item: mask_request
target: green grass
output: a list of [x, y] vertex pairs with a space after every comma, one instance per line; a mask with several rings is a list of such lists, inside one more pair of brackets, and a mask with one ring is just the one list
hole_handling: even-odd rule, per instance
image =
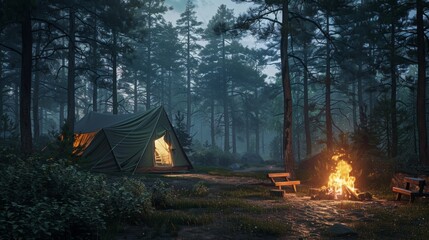
[[272, 199], [267, 188], [266, 187], [258, 186], [250, 186], [246, 185], [248, 186], [238, 186], [240, 187], [232, 186], [231, 186], [223, 188], [222, 187], [221, 196], [225, 197], [234, 198], [255, 198], [268, 199]]
[[203, 225], [211, 223], [214, 219], [208, 214], [203, 213], [199, 212], [197, 213], [174, 210], [172, 211], [155, 211], [147, 216], [145, 218], [147, 223], [153, 226], [165, 224], [170, 225]]
[[358, 231], [362, 239], [417, 239], [415, 240], [424, 239], [429, 239], [429, 222], [428, 220], [429, 206], [426, 201], [412, 203], [393, 208], [380, 207], [373, 209], [368, 209], [368, 213], [372, 215], [370, 221], [361, 221], [354, 224], [354, 228]]
[[228, 227], [231, 231], [236, 232], [241, 232], [258, 235], [259, 234], [267, 235], [278, 236], [284, 235], [290, 231], [291, 231], [291, 226], [285, 224], [285, 223], [278, 220], [263, 218], [258, 218], [254, 216], [240, 215], [239, 216], [235, 215], [235, 216], [228, 217], [226, 221], [227, 221]]
[[180, 209], [184, 210], [187, 209], [193, 209], [197, 208], [204, 209], [208, 212], [217, 212], [221, 211], [225, 214], [238, 211], [244, 212], [255, 213], [261, 213], [266, 210], [262, 207], [253, 205], [241, 199], [235, 198], [221, 198], [217, 199], [195, 198], [180, 198], [173, 201], [171, 208], [174, 209]]
[[231, 170], [225, 168], [217, 167], [203, 166], [199, 166], [194, 169], [198, 173], [203, 173], [211, 175], [220, 176], [224, 176], [228, 177], [232, 176], [243, 177], [249, 177], [259, 179], [267, 179], [266, 175], [267, 173], [262, 171], [260, 172], [235, 172]]

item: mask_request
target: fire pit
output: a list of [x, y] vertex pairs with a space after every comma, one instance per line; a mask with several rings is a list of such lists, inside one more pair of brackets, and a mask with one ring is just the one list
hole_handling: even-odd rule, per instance
[[320, 188], [311, 188], [310, 191], [311, 199], [318, 200], [323, 200], [321, 199], [330, 200], [372, 200], [372, 195], [367, 192], [360, 192], [356, 189], [354, 184], [356, 179], [354, 176], [349, 176], [352, 170], [352, 166], [347, 160], [347, 156], [344, 150], [341, 150], [333, 155], [331, 159], [335, 162], [335, 170], [330, 174], [327, 185]]

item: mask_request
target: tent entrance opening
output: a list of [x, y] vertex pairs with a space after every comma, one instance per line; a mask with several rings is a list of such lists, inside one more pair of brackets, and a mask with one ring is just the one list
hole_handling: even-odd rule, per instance
[[165, 135], [155, 140], [155, 152], [154, 150], [155, 165], [158, 167], [171, 167], [172, 165], [172, 159], [171, 152], [169, 144], [165, 141], [164, 137]]

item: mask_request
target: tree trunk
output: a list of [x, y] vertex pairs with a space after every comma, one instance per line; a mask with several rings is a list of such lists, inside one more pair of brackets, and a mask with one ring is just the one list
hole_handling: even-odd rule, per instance
[[[40, 75], [39, 62], [38, 58], [36, 58], [34, 66], [35, 68], [34, 77], [33, 98], [33, 121], [34, 139], [35, 143], [37, 143], [40, 135], [39, 107], [39, 99], [40, 79]], [[41, 32], [39, 31], [37, 38], [35, 53], [37, 57], [39, 56], [40, 52], [41, 38]], [[39, 27], [41, 26], [39, 23]]]
[[246, 111], [245, 114], [245, 129], [246, 145], [246, 152], [250, 152], [250, 134], [249, 130], [250, 126], [249, 120], [250, 122], [249, 111]]
[[31, 14], [30, 6], [28, 9], [25, 9], [25, 14], [24, 18], [22, 22], [22, 32], [21, 30], [22, 43], [21, 73], [20, 94], [20, 122], [21, 144], [21, 153], [28, 154], [32, 152], [32, 142], [31, 119], [31, 113], [30, 115], [31, 107], [31, 94], [32, 72], [32, 45], [33, 41], [32, 37]]
[[[231, 109], [232, 116], [231, 114], [232, 122], [232, 127], [231, 125], [232, 134], [232, 152], [235, 157], [237, 154], [237, 128], [237, 124], [236, 117], [234, 111], [234, 109]], [[233, 108], [233, 105], [231, 105], [231, 108]]]
[[98, 66], [97, 61], [98, 63], [97, 56], [97, 48], [98, 50], [97, 41], [98, 36], [97, 25], [97, 18], [98, 17], [94, 16], [94, 22], [93, 26], [94, 30], [93, 35], [94, 40], [93, 40], [91, 45], [92, 59], [92, 83], [93, 87], [92, 92], [92, 99], [93, 111], [96, 112], [98, 111], [98, 79], [97, 72]]
[[67, 134], [70, 134], [70, 142], [72, 143], [74, 139], [73, 132], [74, 134], [75, 110], [75, 10], [73, 6], [71, 6], [69, 12], [69, 32], [68, 55], [68, 63], [67, 86], [67, 118], [66, 122], [67, 126]]
[[214, 147], [216, 146], [216, 136], [215, 119], [214, 100], [211, 100], [210, 107], [211, 112], [210, 116], [211, 132], [210, 130], [211, 136], [211, 146]]
[[[358, 68], [358, 74], [357, 79], [358, 81], [357, 86], [357, 90], [359, 113], [363, 113], [365, 112], [365, 108], [363, 100], [363, 94], [362, 77], [362, 73], [363, 75], [362, 68], [362, 64], [363, 64], [360, 60]], [[361, 48], [361, 52], [363, 51]], [[362, 124], [361, 122], [360, 124]]]
[[172, 104], [172, 72], [170, 69], [168, 77], [168, 111], [167, 111], [170, 118], [174, 117], [173, 116], [173, 112], [172, 114], [173, 109]]
[[[3, 92], [5, 84], [4, 85], [3, 74], [3, 64], [0, 64], [0, 119], [3, 116], [4, 112]], [[6, 61], [3, 58], [3, 52], [0, 48], [0, 63]]]
[[284, 103], [283, 143], [284, 161], [285, 166], [285, 170], [289, 172], [294, 176], [294, 164], [292, 142], [292, 98], [291, 85], [289, 73], [288, 54], [288, 38], [289, 34], [288, 3], [289, 1], [286, 0], [282, 6], [282, 16], [281, 39], [281, 44], [280, 48], [281, 56], [281, 67]]
[[[256, 149], [255, 153], [259, 155], [260, 151], [260, 125], [259, 127], [260, 120], [259, 111], [258, 107], [256, 107], [255, 112], [255, 151]], [[258, 91], [256, 88], [255, 93], [255, 97], [258, 102]]]
[[188, 15], [187, 24], [187, 47], [186, 51], [187, 51], [186, 63], [187, 73], [187, 82], [186, 80], [187, 88], [187, 93], [186, 91], [187, 97], [187, 101], [186, 128], [188, 134], [192, 133], [191, 132], [191, 118], [192, 114], [191, 93], [191, 64], [190, 47], [191, 39], [190, 30], [191, 32], [190, 25], [190, 20]]
[[427, 167], [429, 164], [429, 158], [427, 138], [426, 114], [426, 106], [425, 102], [426, 96], [426, 62], [425, 58], [426, 54], [425, 45], [424, 29], [423, 16], [423, 0], [417, 0], [417, 11], [416, 15], [417, 33], [417, 47], [418, 67], [417, 100], [417, 117], [418, 133], [419, 153], [419, 157], [420, 163], [425, 164]]
[[[65, 125], [65, 120], [64, 112], [65, 102], [64, 102], [62, 97], [58, 97], [60, 98], [59, 103], [59, 130], [61, 133], [64, 123]], [[63, 85], [61, 83], [63, 80], [65, 83], [66, 79], [66, 71], [64, 67], [62, 70], [61, 68], [61, 76], [62, 77], [58, 78], [57, 84], [59, 85]], [[62, 57], [62, 62], [61, 66], [65, 67], [65, 56]], [[63, 44], [65, 45], [64, 41]]]
[[117, 82], [117, 31], [115, 30], [113, 30], [113, 39], [112, 58], [112, 85], [112, 100], [113, 114], [118, 114], [118, 101]]
[[134, 93], [133, 91], [134, 97], [134, 113], [137, 113], [138, 111], [138, 77], [134, 77]]
[[326, 33], [328, 37], [327, 36], [326, 43], [326, 66], [325, 97], [325, 101], [326, 107], [325, 105], [326, 123], [326, 143], [328, 152], [332, 152], [333, 150], [333, 137], [332, 126], [331, 103], [331, 88], [330, 57], [330, 25], [329, 20], [330, 16], [329, 12], [327, 12], [326, 17]]
[[15, 83], [14, 86], [14, 95], [13, 93], [14, 99], [13, 98], [14, 102], [15, 123], [18, 123], [20, 120], [20, 107], [19, 103], [20, 95], [20, 83]]
[[226, 68], [226, 63], [225, 42], [225, 37], [223, 33], [222, 35], [222, 61], [223, 69], [222, 73], [223, 83], [223, 98], [224, 118], [224, 132], [225, 136], [224, 137], [224, 152], [229, 152], [230, 145], [229, 142], [229, 120], [230, 122], [229, 113], [229, 102], [227, 77]]
[[306, 155], [311, 157], [312, 151], [311, 131], [310, 128], [309, 109], [308, 82], [308, 56], [307, 52], [308, 46], [304, 42], [304, 63], [306, 67], [304, 70], [303, 89], [304, 87], [304, 104], [303, 108], [304, 120], [304, 125], [306, 141]]
[[356, 94], [356, 82], [354, 81], [350, 84], [352, 84], [352, 109], [353, 125], [353, 129], [355, 133], [358, 128], [357, 115], [357, 111]]
[[398, 140], [398, 136], [397, 111], [396, 107], [397, 95], [397, 84], [396, 61], [395, 38], [395, 26], [392, 19], [391, 28], [391, 40], [390, 44], [391, 50], [390, 48], [391, 53], [390, 60], [391, 85], [391, 107], [390, 105], [391, 111], [391, 128], [392, 136], [390, 157], [396, 157], [397, 155]]
[[147, 61], [147, 70], [146, 89], [146, 110], [149, 110], [151, 107], [151, 100], [152, 76], [152, 65], [151, 60], [152, 42], [152, 28], [151, 30], [152, 24], [152, 17], [149, 13], [148, 19], [148, 23], [147, 36], [148, 42]]

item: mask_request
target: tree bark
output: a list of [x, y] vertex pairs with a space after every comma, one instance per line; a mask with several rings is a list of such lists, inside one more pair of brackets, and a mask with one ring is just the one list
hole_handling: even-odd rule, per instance
[[[35, 143], [37, 143], [40, 135], [40, 123], [39, 116], [40, 118], [39, 109], [39, 99], [40, 79], [40, 75], [39, 62], [38, 58], [36, 58], [34, 66], [36, 71], [35, 70], [34, 76], [33, 97], [33, 121], [34, 139]], [[41, 32], [39, 31], [37, 38], [36, 46], [35, 51], [36, 56], [39, 56], [40, 52], [41, 36]]]
[[330, 57], [330, 26], [329, 19], [330, 17], [329, 10], [326, 15], [326, 33], [328, 37], [327, 36], [326, 43], [326, 70], [325, 93], [325, 113], [326, 123], [325, 121], [326, 127], [326, 144], [328, 152], [332, 152], [333, 150], [333, 137], [332, 126], [331, 103], [331, 88]]
[[[257, 106], [255, 109], [255, 151], [256, 149], [255, 153], [259, 155], [260, 151], [260, 118], [259, 109]], [[258, 102], [258, 90], [256, 87], [255, 92], [255, 97]]]
[[304, 63], [306, 67], [304, 70], [303, 88], [304, 92], [304, 104], [303, 108], [304, 120], [304, 125], [306, 141], [306, 155], [309, 156], [312, 154], [312, 149], [311, 132], [310, 127], [309, 110], [309, 106], [308, 85], [308, 55], [307, 53], [308, 47], [306, 43], [304, 43]]
[[186, 85], [187, 83], [187, 93], [186, 91], [187, 99], [187, 104], [186, 125], [186, 129], [188, 134], [190, 134], [191, 130], [191, 118], [192, 114], [191, 91], [191, 56], [190, 49], [191, 39], [190, 30], [191, 32], [190, 25], [190, 17], [188, 14], [187, 25], [187, 43], [186, 47], [187, 54], [186, 58], [187, 78]]
[[[358, 72], [357, 81], [358, 79], [357, 87], [358, 105], [358, 107], [359, 113], [363, 113], [365, 109], [363, 98], [363, 94], [362, 77], [363, 72], [362, 69], [362, 64], [363, 64], [360, 60], [358, 68]], [[363, 51], [361, 48], [361, 52]]]
[[250, 152], [250, 132], [249, 127], [250, 129], [250, 122], [249, 124], [250, 120], [249, 111], [246, 111], [245, 114], [245, 129], [246, 145], [246, 152]]
[[390, 51], [391, 56], [390, 57], [390, 62], [391, 84], [391, 101], [390, 99], [391, 107], [390, 105], [391, 111], [391, 135], [392, 137], [391, 142], [391, 146], [390, 157], [397, 157], [398, 137], [397, 111], [396, 107], [397, 95], [397, 86], [396, 61], [395, 38], [395, 26], [392, 18], [391, 28]]
[[31, 115], [30, 111], [31, 105], [31, 95], [32, 73], [32, 45], [33, 41], [32, 37], [31, 14], [31, 10], [29, 6], [25, 11], [22, 23], [21, 38], [22, 36], [22, 50], [21, 67], [20, 98], [20, 122], [21, 144], [21, 153], [28, 154], [32, 152], [32, 142], [31, 119]]
[[138, 77], [135, 77], [134, 80], [134, 93], [133, 91], [134, 95], [134, 113], [137, 113], [138, 111]]
[[291, 85], [289, 73], [288, 52], [289, 21], [288, 16], [288, 5], [289, 1], [287, 0], [282, 4], [282, 15], [281, 38], [281, 44], [280, 48], [281, 58], [281, 64], [282, 82], [283, 88], [284, 106], [283, 141], [284, 162], [286, 171], [290, 172], [293, 177], [294, 173], [294, 163], [292, 143], [292, 98]]
[[229, 152], [230, 147], [229, 138], [229, 120], [230, 122], [229, 113], [229, 105], [228, 86], [227, 79], [226, 66], [226, 62], [225, 43], [225, 39], [224, 32], [221, 37], [222, 37], [222, 65], [223, 72], [222, 70], [223, 90], [223, 99], [224, 119], [224, 135], [225, 133], [224, 140], [224, 152]]
[[353, 81], [352, 84], [352, 109], [353, 125], [353, 129], [355, 133], [358, 128], [357, 115], [357, 111], [356, 94], [356, 82]]
[[[98, 47], [97, 42], [98, 35], [97, 26], [97, 18], [98, 17], [94, 16], [94, 20], [93, 27], [94, 28], [93, 37], [94, 38], [91, 45], [92, 59], [92, 83], [93, 87], [92, 92], [92, 101], [93, 111], [96, 112], [98, 111], [98, 79], [97, 72], [98, 66], [97, 61], [98, 63], [97, 56]], [[96, 12], [96, 9], [93, 10]]]
[[152, 77], [152, 65], [151, 61], [152, 61], [151, 57], [152, 49], [152, 17], [149, 13], [148, 20], [147, 39], [148, 39], [147, 64], [147, 70], [146, 89], [146, 110], [149, 110], [151, 107], [151, 99]]
[[235, 115], [236, 115], [233, 108], [235, 106], [231, 105], [231, 115], [232, 123], [231, 127], [232, 135], [232, 152], [235, 157], [237, 154], [237, 120]]
[[112, 100], [113, 114], [118, 114], [118, 103], [117, 80], [117, 31], [115, 30], [112, 31], [113, 36], [112, 61]]
[[[4, 86], [5, 86], [3, 78], [3, 66], [4, 65], [0, 64], [0, 117], [1, 119], [4, 113], [4, 109], [3, 94]], [[4, 62], [5, 60], [3, 58], [3, 53], [1, 49], [0, 50], [0, 62]]]
[[211, 113], [210, 114], [210, 121], [211, 127], [210, 125], [211, 132], [210, 130], [211, 136], [211, 146], [214, 147], [216, 146], [216, 136], [215, 119], [214, 100], [212, 99], [210, 103], [210, 109]]
[[417, 0], [416, 25], [417, 23], [417, 46], [418, 68], [417, 93], [417, 123], [418, 127], [419, 159], [421, 163], [427, 166], [429, 165], [429, 156], [427, 138], [426, 113], [426, 106], [425, 102], [426, 98], [426, 62], [425, 58], [426, 54], [425, 43], [424, 31], [423, 14], [423, 0]]
[[68, 63], [67, 86], [67, 118], [66, 122], [67, 126], [67, 134], [70, 134], [70, 142], [72, 143], [74, 139], [73, 132], [74, 134], [75, 110], [75, 30], [75, 10], [73, 6], [70, 6], [69, 13], [69, 32], [68, 55]]

